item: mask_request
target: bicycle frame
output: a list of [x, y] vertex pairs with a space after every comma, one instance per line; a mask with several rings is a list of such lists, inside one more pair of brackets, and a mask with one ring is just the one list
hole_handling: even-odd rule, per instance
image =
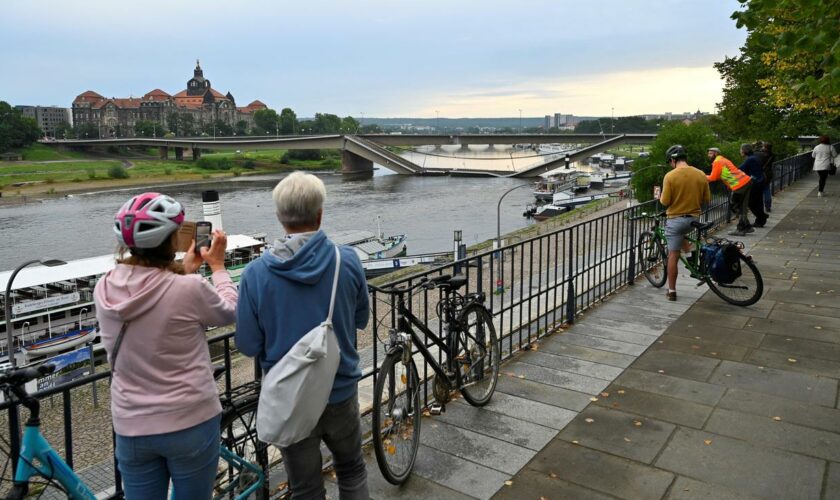
[[[397, 308], [397, 331], [403, 332], [409, 334], [412, 339], [412, 344], [416, 345], [418, 349], [436, 374], [451, 382], [453, 381], [452, 368], [451, 341], [451, 332], [449, 329], [450, 321], [444, 321], [444, 332], [450, 338], [444, 339], [433, 332], [414, 315], [405, 305], [405, 300], [403, 294], [399, 294]], [[419, 330], [446, 354], [446, 370], [436, 361], [434, 356], [414, 329], [415, 327]]]
[[[701, 268], [701, 249], [704, 244], [702, 236], [697, 229], [691, 229], [693, 230], [684, 236], [685, 240], [694, 245], [695, 251], [693, 252], [694, 258], [686, 258], [680, 251], [679, 259], [688, 269], [692, 273], [700, 275], [704, 272]], [[665, 236], [665, 229], [660, 217], [654, 215], [654, 224], [652, 229], [657, 239], [667, 251], [667, 240]], [[697, 234], [696, 238], [689, 236], [696, 232]]]
[[[28, 489], [28, 483], [33, 476], [39, 475], [45, 478], [54, 479], [64, 488], [71, 499], [88, 500], [95, 500], [96, 496], [61, 458], [49, 444], [40, 432], [40, 424], [27, 422], [24, 432], [23, 440], [14, 481], [15, 487], [22, 486]], [[25, 495], [26, 491], [20, 491], [22, 499]]]

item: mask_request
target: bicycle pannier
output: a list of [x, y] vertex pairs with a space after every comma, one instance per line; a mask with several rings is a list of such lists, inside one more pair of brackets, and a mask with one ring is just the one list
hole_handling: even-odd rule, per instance
[[734, 243], [726, 241], [720, 241], [715, 243], [705, 245], [702, 249], [703, 258], [706, 271], [714, 282], [721, 284], [731, 284], [741, 275], [740, 250]]
[[256, 428], [259, 440], [283, 447], [287, 447], [308, 437], [317, 424], [327, 405], [340, 360], [340, 351], [331, 321], [334, 307], [340, 267], [340, 252], [336, 245], [336, 263], [329, 311], [327, 319], [304, 336], [268, 371], [263, 380], [258, 404]]

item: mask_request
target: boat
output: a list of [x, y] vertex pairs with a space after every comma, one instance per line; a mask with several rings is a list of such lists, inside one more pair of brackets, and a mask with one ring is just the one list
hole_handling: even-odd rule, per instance
[[406, 235], [395, 235], [386, 237], [381, 233], [378, 235], [369, 231], [360, 230], [358, 231], [348, 231], [335, 233], [329, 236], [335, 244], [352, 247], [362, 262], [374, 259], [387, 259], [406, 255], [407, 251]]
[[551, 202], [555, 193], [572, 189], [574, 189], [576, 184], [576, 178], [582, 173], [575, 169], [564, 169], [553, 172], [549, 177], [542, 178], [536, 182], [533, 194], [538, 202]]
[[562, 191], [555, 194], [552, 203], [539, 206], [531, 205], [527, 206], [523, 216], [540, 221], [568, 212], [576, 207], [593, 201], [610, 197], [614, 193], [600, 193], [584, 195], [575, 195], [575, 193], [570, 191]]
[[604, 187], [604, 178], [603, 174], [600, 169], [595, 169], [589, 174], [590, 180], [590, 187], [594, 188], [599, 189]]
[[89, 325], [82, 328], [73, 330], [61, 335], [49, 337], [45, 339], [39, 340], [22, 346], [26, 359], [30, 359], [47, 355], [71, 349], [75, 346], [93, 342], [98, 335], [98, 331], [95, 325]]
[[580, 172], [574, 179], [574, 184], [571, 191], [579, 192], [588, 190], [591, 186], [592, 174]]

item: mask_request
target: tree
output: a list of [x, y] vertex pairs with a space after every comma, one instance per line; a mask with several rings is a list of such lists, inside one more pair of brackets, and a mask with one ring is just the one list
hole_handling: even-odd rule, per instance
[[0, 152], [4, 152], [14, 148], [22, 148], [27, 146], [36, 141], [42, 134], [41, 130], [34, 119], [24, 117], [20, 111], [14, 108], [5, 101], [0, 101]]
[[280, 117], [278, 115], [273, 109], [262, 109], [254, 112], [254, 123], [258, 129], [264, 132], [275, 133], [279, 130]]
[[248, 135], [247, 134], [247, 129], [248, 125], [247, 121], [243, 120], [241, 120], [236, 123], [234, 131], [235, 135], [242, 136]]
[[98, 127], [90, 122], [86, 122], [75, 126], [74, 131], [75, 137], [78, 139], [98, 139], [100, 136]]
[[351, 116], [347, 116], [341, 120], [340, 131], [344, 133], [350, 133], [354, 134], [358, 132], [360, 125], [358, 121]]
[[676, 121], [665, 123], [650, 148], [650, 157], [637, 159], [632, 166], [633, 175], [630, 181], [637, 199], [642, 202], [652, 199], [654, 186], [661, 186], [663, 177], [670, 168], [665, 162], [665, 153], [669, 147], [675, 144], [680, 144], [685, 147], [688, 154], [687, 162], [691, 165], [708, 171], [708, 164], [707, 151], [709, 147], [718, 146], [716, 137], [708, 126], [700, 123], [693, 123], [689, 125]]
[[382, 128], [376, 124], [367, 124], [360, 128], [359, 132], [363, 134], [378, 134], [383, 132]]
[[73, 128], [69, 123], [65, 122], [60, 122], [56, 127], [54, 133], [56, 138], [61, 139], [68, 139], [74, 137]]
[[196, 129], [195, 120], [193, 115], [189, 113], [181, 113], [180, 116], [179, 123], [181, 135], [188, 137], [196, 135]]
[[766, 92], [770, 106], [788, 111], [806, 111], [824, 116], [828, 122], [836, 126], [840, 120], [840, 23], [836, 17], [840, 9], [840, 0], [739, 0], [745, 8], [732, 14], [739, 28], [744, 27], [749, 31], [747, 46], [751, 59], [762, 66], [761, 75], [755, 82]]
[[340, 133], [341, 127], [341, 120], [337, 115], [325, 113], [316, 113], [314, 123], [314, 133], [327, 134], [333, 134]]
[[279, 118], [280, 124], [280, 133], [284, 135], [290, 135], [295, 133], [299, 130], [297, 126], [297, 117], [295, 113], [292, 109], [288, 108], [282, 108]]
[[148, 120], [140, 120], [135, 123], [134, 129], [136, 137], [162, 137], [166, 131], [161, 125], [154, 121]]
[[167, 126], [169, 130], [177, 136], [182, 132], [182, 122], [180, 114], [176, 112], [171, 112], [167, 114], [166, 121]]

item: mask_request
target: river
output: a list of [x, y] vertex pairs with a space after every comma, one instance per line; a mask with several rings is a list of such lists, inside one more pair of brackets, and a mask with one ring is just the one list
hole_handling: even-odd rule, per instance
[[[327, 187], [327, 200], [324, 208], [323, 229], [328, 233], [341, 230], [376, 230], [376, 217], [381, 216], [382, 231], [386, 234], [407, 234], [409, 254], [452, 250], [453, 230], [462, 230], [464, 242], [469, 245], [492, 238], [496, 235], [496, 210], [499, 197], [513, 186], [533, 182], [527, 179], [452, 177], [417, 177], [396, 175], [380, 167], [371, 179], [351, 180], [335, 174], [320, 175]], [[116, 245], [112, 230], [114, 212], [131, 196], [147, 189], [133, 189], [76, 195], [27, 205], [0, 208], [0, 271], [12, 269], [27, 258], [49, 257], [69, 260], [106, 254], [115, 250]], [[253, 177], [238, 177], [219, 182], [157, 188], [185, 204], [188, 220], [201, 219], [201, 190], [218, 189], [222, 205], [224, 228], [229, 233], [267, 233], [270, 241], [283, 233], [274, 213], [271, 190], [284, 174]], [[482, 169], [495, 168], [502, 170], [543, 161], [532, 152], [514, 152], [507, 150], [460, 151], [445, 148], [424, 156], [426, 165], [450, 166], [456, 162]], [[530, 224], [522, 215], [525, 205], [533, 201], [530, 188], [512, 191], [503, 201], [501, 211], [501, 232], [505, 233]], [[422, 162], [415, 152], [412, 161]], [[469, 158], [459, 158], [465, 152]]]

